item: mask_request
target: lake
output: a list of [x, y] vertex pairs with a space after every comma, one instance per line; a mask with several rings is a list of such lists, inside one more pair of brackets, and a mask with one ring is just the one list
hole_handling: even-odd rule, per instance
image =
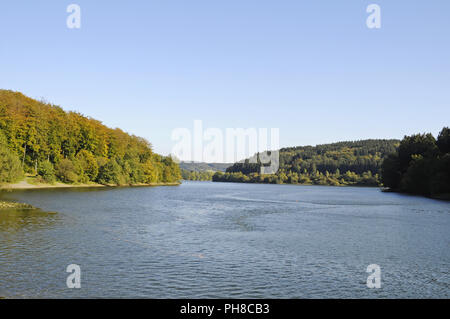
[[[199, 182], [184, 182], [180, 187], [156, 187], [34, 190], [2, 193], [3, 198], [32, 204], [43, 211], [0, 211], [0, 296], [19, 298], [235, 298], [450, 298], [450, 206], [448, 202], [391, 193], [383, 193], [376, 188], [242, 184]], [[81, 268], [81, 289], [68, 289], [66, 285], [66, 266], [77, 263]], [[368, 274], [366, 270], [371, 263], [381, 266], [381, 289], [369, 289], [366, 284]]]

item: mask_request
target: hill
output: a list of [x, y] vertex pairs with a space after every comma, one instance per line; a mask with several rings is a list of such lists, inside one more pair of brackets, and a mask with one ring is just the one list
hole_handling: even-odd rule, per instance
[[215, 163], [193, 162], [182, 162], [178, 165], [180, 165], [182, 177], [184, 180], [207, 181], [211, 181], [214, 174], [219, 171], [221, 172], [225, 172], [227, 168], [233, 164], [227, 163]]
[[242, 162], [236, 163], [227, 169], [225, 173], [216, 173], [213, 177], [213, 181], [220, 182], [274, 183], [330, 185], [353, 185], [376, 186], [380, 185], [380, 175], [382, 162], [388, 155], [395, 152], [400, 140], [380, 140], [372, 139], [368, 140], [341, 142], [314, 146], [305, 146], [280, 149], [280, 166], [278, 172], [273, 175], [260, 175], [261, 163], [253, 163], [248, 159]]
[[24, 173], [38, 176], [43, 182], [52, 183], [58, 180], [65, 183], [87, 183], [92, 182], [110, 185], [119, 185], [149, 183], [172, 183], [181, 179], [179, 167], [170, 157], [164, 157], [154, 153], [150, 143], [142, 138], [128, 134], [117, 128], [113, 129], [107, 127], [97, 120], [85, 116], [76, 112], [66, 112], [61, 107], [32, 99], [18, 92], [0, 90], [0, 183], [12, 183], [21, 179]]

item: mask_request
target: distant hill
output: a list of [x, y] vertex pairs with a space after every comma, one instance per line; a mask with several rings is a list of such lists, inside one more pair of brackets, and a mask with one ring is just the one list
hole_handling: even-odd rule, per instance
[[228, 163], [215, 163], [193, 162], [181, 162], [179, 165], [181, 169], [184, 169], [190, 171], [198, 172], [213, 171], [215, 172], [220, 171], [225, 172], [227, 168], [233, 165], [234, 164]]
[[303, 146], [280, 149], [280, 164], [279, 171], [273, 175], [260, 175], [261, 163], [252, 163], [248, 160], [234, 164], [228, 168], [225, 173], [218, 172], [213, 177], [213, 181], [224, 182], [269, 183], [307, 184], [326, 185], [356, 185], [375, 186], [380, 185], [380, 176], [383, 160], [390, 154], [395, 152], [400, 142], [399, 140], [370, 139], [372, 140], [351, 141], [312, 146]]
[[178, 165], [180, 165], [182, 178], [185, 180], [202, 181], [212, 181], [213, 175], [217, 172], [225, 172], [227, 168], [234, 164], [226, 163], [215, 163], [193, 162], [182, 162]]

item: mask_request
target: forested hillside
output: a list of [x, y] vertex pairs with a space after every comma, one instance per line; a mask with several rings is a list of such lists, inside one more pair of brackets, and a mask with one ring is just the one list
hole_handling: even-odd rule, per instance
[[384, 185], [392, 190], [416, 194], [431, 196], [444, 195], [439, 197], [450, 199], [450, 130], [447, 126], [439, 133], [437, 141], [432, 134], [418, 134], [410, 136], [406, 136], [401, 142], [397, 151], [386, 159], [382, 166], [382, 180]]
[[232, 166], [232, 164], [228, 163], [215, 163], [195, 162], [182, 162], [179, 164], [181, 169], [185, 169], [185, 170], [198, 172], [213, 171], [221, 171], [225, 172], [228, 167]]
[[225, 172], [227, 168], [233, 164], [225, 163], [215, 163], [193, 162], [181, 162], [180, 165], [182, 177], [184, 180], [203, 181], [211, 181], [214, 174], [218, 171]]
[[57, 180], [67, 183], [80, 183], [95, 182], [103, 184], [114, 184], [119, 185], [145, 183], [167, 183], [176, 182], [181, 179], [179, 166], [169, 157], [164, 157], [154, 153], [149, 142], [142, 138], [130, 135], [119, 129], [112, 129], [105, 126], [101, 122], [74, 112], [66, 112], [61, 107], [37, 101], [17, 92], [0, 90], [0, 183], [10, 183], [21, 179], [24, 173], [37, 174], [42, 181], [51, 183]]
[[213, 171], [190, 171], [185, 169], [181, 169], [181, 173], [182, 177], [183, 180], [198, 181], [212, 181], [213, 176], [217, 172]]
[[380, 184], [380, 172], [383, 159], [395, 151], [399, 143], [399, 140], [361, 140], [363, 141], [343, 142], [313, 146], [286, 148], [280, 150], [280, 169], [275, 175], [260, 175], [261, 163], [250, 163], [249, 159], [241, 163], [237, 163], [227, 169], [226, 173], [216, 173], [213, 177], [213, 181], [224, 182], [273, 183], [332, 185], [355, 185], [376, 186]]

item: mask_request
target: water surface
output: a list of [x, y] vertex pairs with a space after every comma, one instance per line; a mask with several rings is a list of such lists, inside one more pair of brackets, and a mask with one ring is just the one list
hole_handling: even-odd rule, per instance
[[[40, 207], [42, 211], [0, 211], [0, 296], [23, 298], [65, 298], [110, 297], [135, 298], [450, 298], [450, 203], [424, 198], [381, 192], [375, 188], [239, 184], [199, 182], [187, 182], [177, 187], [36, 190], [5, 193], [1, 197], [28, 203]], [[366, 269], [369, 264], [379, 264], [382, 270], [382, 290], [369, 290], [366, 285], [367, 276]], [[67, 289], [66, 284], [66, 266], [77, 263], [82, 269], [81, 289]]]

